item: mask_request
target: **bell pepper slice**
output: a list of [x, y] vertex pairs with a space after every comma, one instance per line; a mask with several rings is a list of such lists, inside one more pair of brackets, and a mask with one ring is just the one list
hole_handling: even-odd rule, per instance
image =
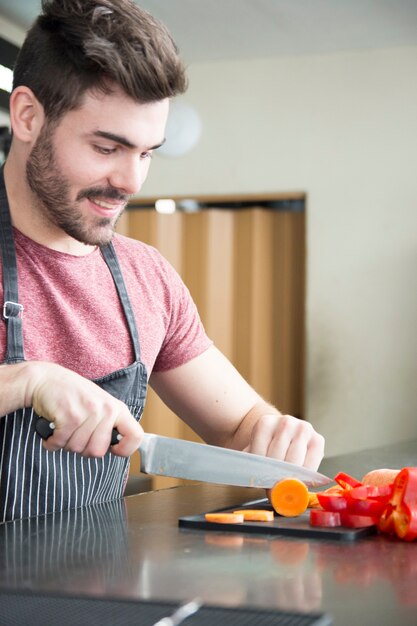
[[347, 489], [361, 486], [363, 484], [362, 483], [353, 477], [348, 474], [344, 472], [338, 472], [334, 478], [335, 482], [337, 482], [342, 488]]
[[387, 504], [384, 500], [370, 499], [366, 499], [350, 498], [351, 495], [347, 496], [348, 501], [348, 505], [347, 510], [351, 513], [358, 515], [373, 516], [379, 518], [385, 510]]
[[392, 504], [403, 503], [413, 508], [417, 507], [417, 467], [406, 467], [401, 470], [394, 481], [394, 489], [391, 501]]
[[394, 523], [395, 531], [398, 537], [407, 541], [412, 541], [417, 538], [417, 508], [411, 509], [406, 505], [404, 503], [401, 507], [397, 507], [394, 517]]
[[342, 526], [353, 528], [361, 528], [365, 527], [376, 526], [378, 523], [379, 518], [377, 516], [365, 515], [359, 515], [345, 511], [342, 511], [340, 514], [341, 522]]
[[354, 499], [388, 499], [392, 494], [393, 489], [391, 485], [376, 486], [374, 485], [359, 485], [361, 486], [354, 487], [349, 490], [349, 496]]
[[340, 515], [338, 512], [328, 511], [317, 509], [310, 509], [310, 522], [311, 526], [320, 527], [336, 527], [341, 525]]
[[385, 508], [380, 517], [378, 521], [378, 529], [382, 532], [388, 534], [395, 534], [394, 515], [395, 508], [389, 503]]
[[320, 504], [324, 510], [332, 512], [339, 512], [347, 509], [348, 505], [348, 501], [346, 496], [342, 493], [332, 492], [329, 493], [325, 492], [317, 492], [317, 498]]

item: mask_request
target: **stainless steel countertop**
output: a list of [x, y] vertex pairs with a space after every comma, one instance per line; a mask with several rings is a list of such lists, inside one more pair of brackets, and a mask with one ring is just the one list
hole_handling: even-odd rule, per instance
[[[198, 596], [206, 603], [233, 606], [247, 605], [305, 612], [313, 611], [331, 613], [337, 626], [374, 626], [417, 626], [417, 542], [407, 543], [380, 536], [374, 536], [350, 543], [323, 540], [182, 529], [178, 528], [178, 517], [241, 504], [264, 496], [261, 490], [198, 484], [178, 487], [126, 497], [119, 501], [63, 513], [0, 525], [0, 587], [115, 598], [182, 600]], [[417, 464], [417, 440], [406, 443], [325, 460], [320, 469], [331, 476], [341, 469], [360, 477], [364, 472], [377, 467], [400, 467]]]

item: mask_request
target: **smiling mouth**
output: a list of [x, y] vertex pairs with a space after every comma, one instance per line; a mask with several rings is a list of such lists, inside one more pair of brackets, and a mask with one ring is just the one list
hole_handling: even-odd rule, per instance
[[97, 205], [104, 209], [115, 211], [123, 207], [124, 203], [120, 202], [116, 203], [112, 202], [107, 202], [103, 200], [93, 199], [92, 201]]
[[90, 197], [89, 200], [91, 209], [98, 215], [107, 219], [111, 219], [118, 218], [125, 208], [126, 202], [119, 199], [116, 201], [106, 200]]

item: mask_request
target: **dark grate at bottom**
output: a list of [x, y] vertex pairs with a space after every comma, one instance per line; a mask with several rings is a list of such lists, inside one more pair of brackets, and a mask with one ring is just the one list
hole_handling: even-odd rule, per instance
[[[62, 596], [13, 591], [0, 591], [0, 623], [5, 626], [75, 626], [151, 626], [160, 619], [171, 614], [179, 605], [171, 602], [147, 601], [130, 601]], [[183, 622], [185, 626], [216, 626], [220, 624], [230, 626], [329, 626], [333, 623], [330, 617], [324, 614], [307, 614], [249, 608], [228, 608], [210, 605], [204, 606], [196, 613], [190, 616]]]

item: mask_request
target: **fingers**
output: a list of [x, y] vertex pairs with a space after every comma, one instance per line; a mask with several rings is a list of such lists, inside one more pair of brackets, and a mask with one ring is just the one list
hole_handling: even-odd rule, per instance
[[91, 457], [102, 457], [109, 451], [112, 429], [116, 427], [122, 437], [119, 443], [111, 447], [112, 453], [122, 456], [130, 456], [139, 447], [144, 431], [131, 414], [126, 405], [103, 390], [96, 384], [74, 373], [57, 366], [59, 369], [48, 367], [45, 376], [35, 388], [32, 405], [37, 413], [54, 422], [53, 435], [44, 442], [44, 447], [51, 452], [61, 449]]
[[117, 445], [113, 445], [111, 448], [112, 453], [121, 456], [131, 456], [138, 448], [142, 440], [144, 433], [143, 429], [129, 412], [129, 419], [119, 419], [113, 424], [118, 430], [121, 437], [120, 441]]
[[317, 471], [324, 456], [325, 441], [323, 436], [315, 432], [315, 437], [311, 439], [310, 443], [308, 447], [303, 465], [308, 468]]
[[121, 456], [131, 456], [138, 448], [143, 436], [143, 429], [130, 413], [125, 404], [117, 400], [111, 399], [110, 406], [102, 409], [101, 417], [97, 415], [91, 415], [81, 423], [79, 427], [73, 431], [63, 446], [65, 450], [75, 452], [88, 457], [102, 457], [109, 451], [112, 431], [116, 427], [120, 435], [120, 442], [110, 447], [112, 453]]
[[310, 423], [288, 415], [281, 415], [272, 414], [262, 416], [257, 422], [253, 429], [250, 443], [247, 449], [253, 453], [271, 457], [306, 467], [313, 470], [318, 468], [324, 453], [324, 438], [314, 430]]
[[117, 428], [121, 436], [120, 442], [115, 445], [111, 446], [112, 453], [121, 456], [131, 456], [137, 449], [142, 439], [143, 429], [133, 417], [122, 402], [115, 400], [111, 411], [107, 406], [107, 416], [104, 407], [101, 416], [96, 413], [89, 413], [85, 419], [81, 416], [74, 418], [62, 420], [54, 420], [56, 425], [52, 436], [44, 444], [45, 448], [51, 451], [61, 449], [90, 457], [102, 457], [109, 451], [112, 432], [112, 428]]

